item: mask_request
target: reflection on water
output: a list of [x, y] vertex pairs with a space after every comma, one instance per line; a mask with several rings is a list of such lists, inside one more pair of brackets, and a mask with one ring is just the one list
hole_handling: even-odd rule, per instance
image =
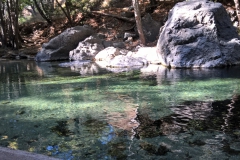
[[0, 61], [0, 145], [6, 147], [44, 154], [64, 159], [240, 159], [240, 91], [239, 87], [240, 81], [239, 67], [221, 69], [181, 70], [170, 70], [159, 66], [151, 65], [139, 70], [122, 69], [102, 69], [98, 65], [87, 62], [57, 63], [36, 63], [32, 61]]

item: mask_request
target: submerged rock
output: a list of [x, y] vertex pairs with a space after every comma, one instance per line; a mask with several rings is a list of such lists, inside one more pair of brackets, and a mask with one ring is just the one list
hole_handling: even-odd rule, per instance
[[69, 28], [62, 33], [56, 37], [50, 40], [49, 42], [42, 45], [42, 49], [38, 52], [35, 58], [36, 61], [48, 61], [65, 60], [69, 59], [69, 51], [70, 51], [76, 48], [79, 42], [82, 41], [94, 33], [94, 32], [90, 27], [86, 26], [77, 26], [75, 27]]
[[109, 143], [115, 136], [114, 129], [111, 125], [109, 125], [105, 128], [107, 129], [104, 129], [102, 133], [102, 137], [100, 139], [101, 144], [105, 144], [104, 145]]
[[91, 61], [71, 61], [73, 62], [68, 62], [60, 63], [59, 66], [62, 67], [73, 67], [73, 66], [77, 68], [79, 68], [85, 65], [87, 65], [91, 64]]
[[60, 63], [59, 66], [62, 67], [70, 67], [71, 70], [75, 72], [79, 72], [80, 74], [80, 75], [84, 76], [89, 75], [93, 75], [99, 73], [100, 69], [97, 64], [90, 62], [92, 61], [71, 61], [73, 62], [68, 62]]
[[161, 64], [166, 66], [175, 68], [196, 67], [219, 67], [224, 66], [235, 65], [240, 63], [240, 42], [238, 34], [236, 28], [234, 28], [228, 15], [222, 4], [213, 2], [206, 0], [200, 1], [196, 0], [195, 0], [181, 2], [176, 4], [169, 14], [168, 19], [163, 28], [158, 41], [157, 48], [157, 52], [160, 58]]
[[166, 153], [171, 152], [169, 148], [165, 145], [162, 145], [162, 144], [158, 147], [154, 145], [150, 144], [152, 143], [143, 142], [141, 143], [140, 144], [140, 148], [141, 148], [151, 154], [160, 155], [162, 156], [168, 154]]

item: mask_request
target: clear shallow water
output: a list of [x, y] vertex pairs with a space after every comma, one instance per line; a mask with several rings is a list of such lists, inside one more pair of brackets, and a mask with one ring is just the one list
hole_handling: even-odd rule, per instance
[[62, 159], [190, 159], [240, 159], [240, 74], [239, 67], [220, 69], [183, 70], [171, 70], [157, 66], [151, 66], [139, 70], [114, 73], [100, 68], [95, 64], [86, 64], [82, 66], [59, 67], [59, 63], [36, 63], [32, 61], [0, 61], [0, 146], [8, 147], [52, 156]]

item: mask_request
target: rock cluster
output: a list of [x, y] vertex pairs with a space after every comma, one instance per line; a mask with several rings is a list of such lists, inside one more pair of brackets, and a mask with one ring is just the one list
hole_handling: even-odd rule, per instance
[[112, 47], [108, 47], [100, 52], [95, 56], [95, 59], [96, 63], [102, 67], [121, 68], [140, 68], [151, 63], [158, 63], [158, 61], [156, 61], [157, 54], [156, 53], [156, 48], [154, 47], [142, 47], [138, 48], [135, 52], [116, 48]]
[[49, 42], [42, 45], [42, 49], [38, 52], [35, 58], [36, 61], [49, 61], [64, 60], [69, 59], [69, 52], [77, 47], [77, 46], [80, 41], [82, 41], [94, 33], [94, 31], [88, 26], [75, 26], [77, 27], [73, 27], [66, 30], [62, 33], [56, 37], [50, 40]]
[[[74, 61], [91, 60], [104, 61], [109, 63], [108, 67], [109, 66], [118, 67], [134, 66], [137, 64], [146, 64], [144, 59], [144, 63], [136, 61], [143, 61], [138, 57], [134, 57], [129, 56], [125, 57], [117, 63], [116, 59], [110, 64], [109, 60], [113, 58], [118, 55], [121, 55], [126, 47], [126, 43], [132, 43], [128, 42], [128, 38], [131, 41], [138, 36], [136, 33], [132, 34], [132, 33], [125, 32], [122, 41], [107, 41], [103, 39], [107, 38], [99, 33], [95, 35], [94, 31], [90, 27], [86, 26], [78, 26], [76, 27], [70, 28], [66, 30], [61, 34], [52, 39], [47, 43], [43, 44], [42, 48], [37, 54], [35, 58], [36, 61], [46, 61], [67, 60]], [[158, 31], [160, 27], [160, 23], [153, 20], [150, 15], [146, 15], [143, 19], [143, 23], [144, 33], [146, 37], [147, 41], [152, 42], [157, 40]], [[108, 52], [111, 54], [113, 50], [114, 54], [108, 56]], [[129, 63], [133, 62], [133, 64]]]
[[[213, 2], [206, 0], [199, 1], [197, 0], [191, 0], [177, 3], [169, 13], [168, 19], [164, 26], [161, 28], [161, 32], [158, 40], [157, 47], [142, 47], [138, 48], [134, 51], [128, 51], [124, 50], [126, 41], [134, 38], [135, 34], [125, 33], [122, 42], [104, 41], [101, 37], [96, 35], [92, 29], [86, 26], [79, 26], [68, 29], [42, 46], [42, 50], [37, 55], [35, 59], [37, 61], [67, 60], [68, 59], [76, 61], [89, 60], [94, 60], [101, 65], [105, 67], [119, 68], [134, 67], [141, 67], [150, 63], [161, 64], [168, 67], [175, 68], [214, 67], [220, 67], [240, 64], [240, 43], [239, 36], [236, 29], [232, 24], [230, 18], [222, 4]], [[146, 15], [143, 19], [143, 27], [147, 41], [152, 42], [155, 40], [159, 33], [160, 23], [153, 21], [150, 15]]]

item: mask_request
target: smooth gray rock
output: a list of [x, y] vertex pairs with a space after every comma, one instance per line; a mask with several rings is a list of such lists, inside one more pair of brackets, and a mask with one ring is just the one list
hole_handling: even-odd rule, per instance
[[65, 60], [69, 59], [69, 51], [70, 51], [76, 48], [79, 42], [84, 40], [86, 38], [93, 34], [94, 32], [90, 27], [86, 26], [78, 26], [70, 28], [69, 28], [62, 33], [56, 37], [50, 40], [49, 42], [42, 45], [42, 49], [38, 52], [35, 58], [36, 61], [48, 61]]
[[133, 18], [134, 16], [134, 12], [130, 11], [124, 11], [126, 12], [122, 12], [121, 15], [121, 16], [129, 18]]
[[169, 13], [168, 19], [163, 28], [158, 41], [157, 48], [157, 52], [159, 56], [161, 64], [169, 67], [178, 68], [205, 67], [219, 67], [239, 64], [240, 60], [240, 43], [238, 34], [236, 28], [234, 28], [228, 15], [222, 4], [213, 2], [206, 0], [198, 1], [200, 0], [191, 0], [177, 3]]
[[146, 41], [149, 42], [153, 42], [157, 40], [159, 35], [159, 30], [162, 25], [160, 25], [162, 24], [158, 22], [154, 20], [153, 20], [150, 14], [146, 14], [142, 19], [142, 22], [143, 32], [145, 36]]
[[97, 33], [97, 36], [101, 39], [105, 39], [106, 38], [105, 34], [99, 33]]
[[57, 158], [50, 157], [43, 155], [38, 154], [24, 151], [12, 149], [8, 148], [0, 147], [0, 154], [1, 160], [61, 160]]
[[126, 48], [125, 43], [123, 42], [114, 42], [113, 45], [113, 47], [117, 48], [121, 48], [122, 49]]
[[69, 59], [72, 60], [92, 60], [98, 52], [99, 52], [104, 49], [102, 42], [102, 40], [96, 36], [91, 36], [87, 38], [84, 41], [80, 42], [79, 43], [77, 47], [73, 50], [69, 52]]
[[103, 41], [103, 44], [104, 48], [112, 47], [113, 46], [113, 42], [111, 41]]

